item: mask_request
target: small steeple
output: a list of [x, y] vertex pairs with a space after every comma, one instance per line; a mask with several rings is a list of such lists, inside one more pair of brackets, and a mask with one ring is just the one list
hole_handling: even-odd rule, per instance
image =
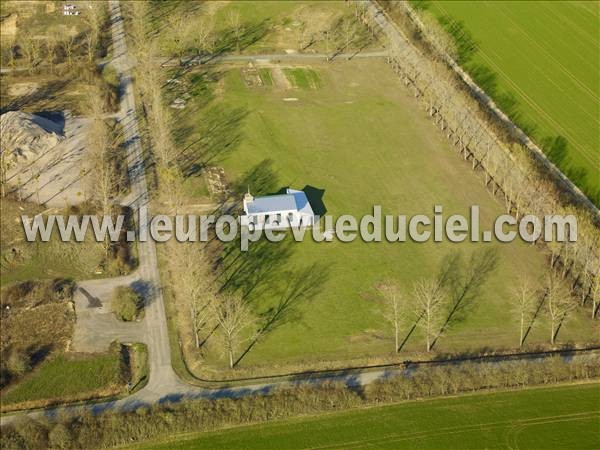
[[245, 203], [249, 203], [253, 202], [254, 198], [251, 194], [248, 186], [247, 192], [244, 196], [244, 201]]

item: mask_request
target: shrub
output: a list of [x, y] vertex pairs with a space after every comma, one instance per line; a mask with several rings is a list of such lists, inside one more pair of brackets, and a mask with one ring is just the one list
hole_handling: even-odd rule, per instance
[[115, 289], [112, 302], [112, 309], [120, 320], [127, 321], [135, 320], [138, 316], [142, 308], [143, 304], [142, 298], [130, 287], [121, 286]]
[[31, 370], [30, 358], [24, 351], [15, 349], [10, 352], [6, 362], [6, 366], [11, 375], [20, 376]]
[[16, 422], [15, 429], [22, 438], [27, 448], [36, 449], [48, 448], [48, 425], [40, 422], [34, 419]]
[[49, 433], [48, 437], [50, 446], [52, 448], [67, 449], [73, 447], [73, 437], [72, 432], [67, 425], [62, 423], [58, 423]]

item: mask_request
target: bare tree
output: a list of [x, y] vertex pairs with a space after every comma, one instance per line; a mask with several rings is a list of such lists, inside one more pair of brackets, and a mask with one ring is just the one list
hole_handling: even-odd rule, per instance
[[46, 35], [45, 44], [48, 61], [50, 68], [52, 74], [54, 70], [54, 65], [57, 52], [60, 42], [60, 38], [56, 31], [51, 31]]
[[536, 307], [536, 288], [525, 278], [523, 278], [518, 286], [514, 287], [512, 294], [514, 316], [518, 319], [520, 332], [519, 345], [521, 349], [525, 339], [525, 333], [526, 327], [531, 325]]
[[399, 338], [402, 325], [405, 319], [406, 307], [403, 296], [398, 285], [392, 281], [384, 281], [376, 287], [383, 300], [383, 309], [382, 313], [385, 320], [391, 324], [394, 330], [394, 334], [395, 342], [394, 351], [399, 353]]
[[146, 45], [147, 42], [146, 25], [149, 19], [148, 17], [149, 9], [147, 1], [136, 1], [128, 3], [131, 7], [131, 33], [133, 46], [135, 52]]
[[550, 322], [551, 334], [550, 342], [554, 345], [559, 327], [568, 314], [575, 306], [571, 298], [570, 293], [564, 283], [556, 273], [553, 273], [548, 276], [546, 286], [546, 301], [548, 317]]
[[356, 26], [356, 21], [351, 17], [347, 17], [342, 23], [342, 30], [345, 42], [344, 50], [347, 52], [350, 51], [350, 45], [354, 40], [357, 31]]
[[178, 214], [178, 210], [183, 205], [182, 194], [183, 174], [177, 165], [173, 164], [168, 166], [160, 164], [157, 169], [158, 176], [161, 189], [166, 195], [166, 199], [168, 204], [173, 211], [175, 215]]
[[426, 340], [426, 348], [429, 353], [433, 340], [439, 336], [439, 331], [443, 322], [444, 312], [443, 308], [445, 300], [447, 296], [445, 291], [439, 280], [435, 279], [424, 279], [415, 283], [413, 294], [416, 302], [417, 325], [423, 330]]
[[171, 253], [172, 275], [175, 289], [181, 296], [186, 305], [189, 306], [192, 330], [196, 349], [201, 346], [201, 336], [209, 326], [212, 316], [211, 309], [216, 299], [216, 285], [210, 273], [210, 264], [204, 254], [205, 248], [194, 243], [178, 243], [173, 244]]
[[233, 34], [235, 38], [236, 46], [236, 52], [240, 52], [240, 40], [242, 28], [239, 11], [235, 10], [231, 10], [229, 14], [228, 19], [229, 24], [232, 29]]
[[90, 29], [88, 31], [86, 35], [87, 46], [88, 62], [92, 63], [97, 48], [99, 43], [101, 28], [105, 11], [105, 6], [104, 2], [88, 1], [85, 11], [85, 19]]
[[27, 67], [29, 72], [31, 73], [35, 64], [35, 63], [39, 56], [41, 45], [40, 41], [34, 37], [28, 29], [24, 29], [20, 35], [19, 41], [19, 47], [22, 53], [27, 61]]
[[191, 36], [191, 42], [192, 46], [195, 50], [197, 57], [201, 57], [204, 52], [212, 53], [211, 37], [213, 33], [214, 25], [214, 21], [210, 18], [203, 19], [198, 21]]
[[167, 40], [168, 50], [178, 58], [180, 64], [183, 64], [183, 57], [192, 45], [194, 35], [197, 31], [195, 28], [195, 23], [190, 21], [188, 17], [181, 15], [175, 15], [170, 18], [168, 39]]
[[249, 330], [255, 320], [249, 307], [239, 295], [226, 293], [216, 300], [212, 306], [212, 314], [215, 321], [218, 325], [222, 339], [223, 352], [227, 355], [230, 369], [234, 369], [234, 356], [243, 342], [249, 339]]
[[72, 66], [72, 60], [77, 38], [75, 34], [67, 34], [62, 41], [62, 48], [65, 54], [67, 61], [68, 67], [71, 68]]

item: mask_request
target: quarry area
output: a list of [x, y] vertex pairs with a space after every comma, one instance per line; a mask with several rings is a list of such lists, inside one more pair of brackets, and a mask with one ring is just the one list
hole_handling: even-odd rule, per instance
[[86, 171], [84, 161], [86, 155], [85, 136], [88, 126], [86, 119], [73, 117], [67, 111], [45, 117], [20, 111], [9, 111], [0, 116], [2, 131], [1, 139], [3, 164], [7, 165], [6, 178], [6, 189], [24, 201], [32, 201], [48, 207], [75, 205], [86, 200], [86, 189], [91, 189], [86, 184]]

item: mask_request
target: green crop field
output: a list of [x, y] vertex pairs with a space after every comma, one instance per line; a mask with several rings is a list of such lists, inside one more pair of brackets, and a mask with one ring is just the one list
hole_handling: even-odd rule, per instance
[[[353, 214], [358, 217], [372, 212], [373, 205], [382, 205], [384, 214], [432, 214], [434, 204], [444, 205], [444, 214], [468, 214], [469, 205], [480, 205], [482, 230], [504, 211], [501, 204], [492, 198], [478, 178], [419, 109], [413, 98], [382, 59], [296, 66], [270, 66], [272, 85], [249, 86], [244, 82], [243, 67], [218, 67], [204, 78], [193, 74], [186, 80], [198, 84], [189, 91], [203, 93], [190, 100], [189, 106], [176, 115], [178, 146], [200, 155], [201, 160], [224, 167], [229, 182], [241, 192], [249, 188], [254, 195], [272, 194], [287, 186], [298, 189], [308, 186], [320, 196], [329, 215]], [[462, 252], [464, 262], [451, 265], [453, 271], [464, 269], [475, 249], [495, 248], [499, 265], [488, 276], [481, 290], [470, 293], [469, 306], [436, 345], [435, 351], [456, 352], [485, 347], [514, 347], [518, 340], [518, 329], [511, 320], [510, 290], [524, 273], [532, 279], [542, 277], [546, 269], [543, 252], [523, 242], [501, 244], [388, 242], [314, 243], [310, 238], [301, 243], [255, 244], [247, 254], [228, 253], [221, 264], [229, 270], [218, 279], [225, 283], [229, 275], [234, 274], [228, 285], [246, 292], [255, 310], [264, 320], [283, 299], [292, 298], [296, 307], [251, 349], [239, 364], [240, 368], [261, 366], [279, 371], [282, 365], [327, 360], [374, 357], [393, 352], [391, 328], [383, 321], [373, 285], [385, 278], [397, 279], [409, 296], [414, 280], [436, 276], [443, 261], [452, 253]], [[589, 340], [592, 323], [582, 311], [572, 314], [561, 330], [559, 340]], [[528, 343], [547, 342], [549, 333], [543, 312], [528, 339]], [[402, 351], [423, 351], [425, 343], [419, 329], [409, 336]], [[207, 351], [202, 366], [213, 363], [218, 374], [225, 364], [216, 351]], [[280, 78], [290, 75], [296, 87], [282, 88]], [[192, 165], [187, 183], [200, 184]], [[412, 323], [405, 325], [402, 337], [407, 335]]]
[[588, 449], [596, 448], [600, 439], [600, 384], [538, 389], [510, 392], [480, 394], [455, 398], [423, 401], [281, 421], [262, 425], [234, 428], [216, 432], [175, 437], [167, 443], [147, 443], [135, 448], [164, 449], [208, 448], [213, 449], [254, 448], [268, 449], [291, 448], [447, 448], [518, 448], [553, 449], [566, 448]]
[[[439, 18], [448, 16], [461, 22], [476, 44], [476, 51], [462, 64], [516, 121], [524, 127], [545, 150], [553, 161], [598, 204], [600, 204], [600, 109], [600, 7], [598, 2], [514, 2], [496, 1], [476, 2], [455, 1], [451, 2], [432, 2], [429, 9]], [[553, 139], [559, 136], [566, 138], [566, 147]]]

